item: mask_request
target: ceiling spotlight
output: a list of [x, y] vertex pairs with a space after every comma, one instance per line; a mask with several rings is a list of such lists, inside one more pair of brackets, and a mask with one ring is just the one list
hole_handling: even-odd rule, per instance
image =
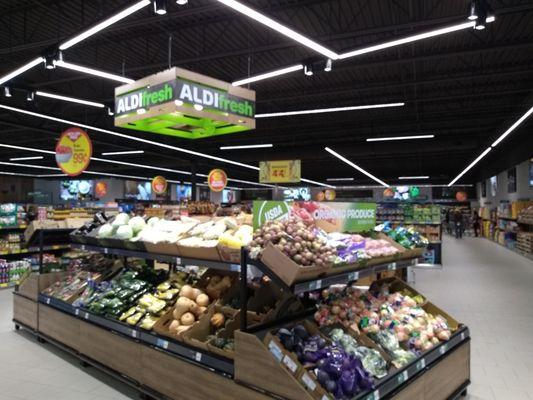
[[154, 12], [159, 15], [164, 15], [167, 13], [166, 0], [154, 0], [153, 5], [154, 3]]
[[193, 106], [195, 110], [200, 111], [202, 111], [204, 107], [203, 106], [203, 105], [198, 104], [194, 104], [194, 106]]
[[478, 2], [477, 0], [472, 0], [470, 6], [470, 10], [469, 14], [468, 19], [472, 21], [477, 20], [479, 15], [478, 14], [479, 11]]
[[315, 73], [313, 71], [313, 67], [312, 63], [309, 63], [304, 65], [304, 74], [307, 76], [311, 76]]
[[141, 115], [146, 113], [148, 111], [144, 108], [140, 108], [136, 111], [138, 115]]
[[107, 106], [107, 113], [109, 116], [113, 116], [114, 115], [114, 111], [113, 107], [109, 106], [108, 108]]
[[184, 102], [181, 100], [175, 100], [174, 102], [176, 106], [183, 106]]
[[28, 91], [27, 94], [26, 99], [28, 102], [32, 102], [33, 101], [35, 96], [35, 92], [31, 91]]
[[332, 69], [332, 61], [331, 59], [327, 59], [326, 64], [324, 70], [326, 72], [330, 72]]
[[176, 0], [176, 4], [180, 5], [180, 6], [188, 4], [188, 0]]
[[4, 93], [5, 97], [12, 97], [11, 90], [7, 85], [5, 88], [4, 86]]
[[56, 68], [56, 60], [53, 54], [48, 54], [44, 56], [44, 61], [45, 67], [47, 70], [51, 70]]

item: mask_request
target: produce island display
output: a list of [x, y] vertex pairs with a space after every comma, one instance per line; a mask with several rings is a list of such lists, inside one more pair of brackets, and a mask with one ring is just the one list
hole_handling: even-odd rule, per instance
[[428, 240], [418, 234], [384, 226], [366, 232], [328, 231], [319, 221], [294, 214], [285, 219], [265, 221], [253, 230], [250, 216], [195, 218], [182, 216], [178, 222], [120, 215], [110, 220], [101, 213], [71, 235], [75, 247], [93, 251], [67, 270], [48, 279], [44, 274], [41, 287], [37, 288], [38, 311], [36, 322], [22, 303], [26, 299], [22, 293], [15, 293], [15, 323], [31, 330], [41, 339], [59, 346], [82, 360], [126, 381], [142, 392], [156, 398], [268, 399], [329, 399], [428, 398], [425, 387], [431, 384], [434, 399], [453, 398], [465, 391], [469, 381], [469, 330], [397, 277], [422, 254]]

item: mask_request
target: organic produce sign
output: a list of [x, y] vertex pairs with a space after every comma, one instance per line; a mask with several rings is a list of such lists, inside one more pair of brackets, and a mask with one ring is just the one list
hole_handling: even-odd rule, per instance
[[224, 170], [218, 169], [214, 169], [209, 173], [208, 178], [208, 184], [210, 189], [215, 192], [221, 192], [227, 185], [228, 178]]
[[312, 221], [319, 227], [323, 229], [327, 232], [348, 232], [352, 233], [372, 230], [376, 224], [376, 211], [377, 205], [374, 203], [348, 203], [330, 202], [326, 203], [312, 202], [253, 201], [253, 225], [255, 230], [267, 221], [272, 220], [286, 219], [292, 216], [297, 216], [302, 219], [308, 221]]
[[250, 130], [255, 128], [255, 92], [241, 87], [236, 87], [229, 83], [179, 68], [173, 68], [120, 87], [115, 90], [115, 125], [125, 128], [191, 139], [195, 139]]
[[167, 191], [168, 184], [166, 178], [165, 178], [161, 176], [157, 176], [153, 178], [152, 183], [152, 191], [157, 195], [161, 195], [166, 193]]
[[84, 172], [87, 168], [89, 166], [92, 154], [92, 143], [87, 133], [80, 128], [75, 127], [68, 129], [62, 133], [55, 149], [56, 155], [56, 161], [61, 171], [69, 176], [77, 176]]
[[264, 161], [260, 162], [260, 183], [299, 183], [301, 180], [301, 160], [279, 160], [277, 161]]

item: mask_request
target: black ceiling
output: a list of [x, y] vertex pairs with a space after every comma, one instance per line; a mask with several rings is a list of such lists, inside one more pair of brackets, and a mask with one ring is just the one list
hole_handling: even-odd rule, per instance
[[[250, 85], [257, 93], [258, 113], [405, 101], [405, 107], [259, 120], [255, 131], [196, 141], [125, 131], [129, 134], [252, 164], [265, 159], [302, 159], [304, 178], [324, 181], [329, 177], [356, 177], [355, 183], [369, 183], [368, 179], [323, 151], [325, 146], [330, 146], [386, 182], [396, 182], [398, 175], [430, 175], [432, 183], [447, 183], [454, 177], [533, 104], [533, 0], [490, 0], [498, 18], [483, 31], [469, 29], [336, 62], [332, 72], [307, 77], [298, 72]], [[213, 0], [190, 0], [187, 6], [179, 6], [170, 0], [168, 15], [158, 16], [148, 7], [66, 51], [65, 60], [138, 79], [167, 68], [169, 36], [172, 38], [171, 64], [229, 81], [298, 63], [316, 53]], [[338, 52], [373, 44], [465, 21], [468, 7], [468, 0], [242, 0], [247, 4]], [[39, 55], [45, 50], [134, 2], [121, 0], [0, 0], [0, 76]], [[39, 66], [10, 82], [14, 87], [37, 89], [103, 102], [112, 101], [116, 83], [62, 69], [49, 71]], [[190, 170], [191, 161], [198, 162], [198, 172], [206, 173], [215, 165], [225, 167], [231, 177], [257, 181], [257, 172], [248, 169], [217, 163], [91, 131], [97, 157], [101, 152], [143, 148], [147, 153], [141, 156], [123, 156], [118, 160]], [[55, 141], [65, 125], [0, 109], [0, 143], [54, 150]], [[23, 91], [16, 91], [12, 98], [0, 97], [0, 103], [32, 110], [109, 129], [113, 127], [113, 120], [104, 111], [43, 98], [27, 104]], [[494, 172], [533, 155], [533, 118], [524, 124], [461, 182], [470, 183], [478, 179], [481, 171]], [[367, 136], [435, 134], [436, 139], [419, 141], [366, 143]], [[156, 172], [93, 162], [90, 170], [152, 177]], [[251, 151], [219, 151], [219, 145], [274, 143], [274, 149]], [[0, 165], [0, 170], [35, 174], [53, 172]], [[29, 153], [0, 148], [0, 161]], [[47, 157], [41, 164], [55, 166], [52, 157]], [[181, 175], [165, 174], [170, 179], [184, 179]]]

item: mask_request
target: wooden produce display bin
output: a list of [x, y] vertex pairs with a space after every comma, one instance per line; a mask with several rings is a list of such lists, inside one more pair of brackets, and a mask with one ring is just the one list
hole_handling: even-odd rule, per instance
[[237, 331], [235, 334], [235, 380], [252, 386], [261, 388], [269, 392], [290, 400], [314, 400], [311, 396], [292, 373], [288, 369], [280, 364], [284, 357], [275, 358], [269, 350], [259, 338], [252, 334]]
[[18, 293], [14, 293], [13, 300], [13, 318], [15, 321], [25, 325], [30, 328], [37, 330], [38, 328], [38, 310], [39, 304], [32, 300], [17, 294]]
[[262, 263], [266, 265], [271, 270], [286, 284], [289, 286], [299, 281], [317, 278], [324, 275], [331, 270], [331, 266], [301, 266], [288, 257], [271, 243], [269, 243], [262, 253], [261, 258]]
[[119, 334], [110, 332], [101, 328], [82, 322], [80, 327], [79, 346], [79, 352], [84, 355], [106, 366], [139, 382], [141, 381], [143, 372], [141, 366], [141, 345], [128, 339], [123, 338]]
[[80, 327], [81, 321], [74, 318], [53, 308], [39, 303], [39, 315], [38, 313], [39, 323], [38, 330], [45, 335], [77, 351], [80, 351]]
[[[202, 368], [197, 367], [165, 353], [145, 346], [141, 346], [142, 372], [141, 382], [145, 385], [154, 389], [173, 400], [191, 400], [195, 399], [232, 400], [240, 399], [245, 400], [272, 400], [272, 398], [254, 390], [238, 384], [234, 381]], [[264, 376], [269, 372], [256, 370], [256, 374]]]
[[65, 272], [54, 272], [50, 273], [44, 274], [33, 273], [29, 275], [22, 281], [18, 287], [17, 293], [27, 298], [37, 302], [39, 294], [45, 289], [50, 286], [55, 282], [61, 279], [65, 274]]

